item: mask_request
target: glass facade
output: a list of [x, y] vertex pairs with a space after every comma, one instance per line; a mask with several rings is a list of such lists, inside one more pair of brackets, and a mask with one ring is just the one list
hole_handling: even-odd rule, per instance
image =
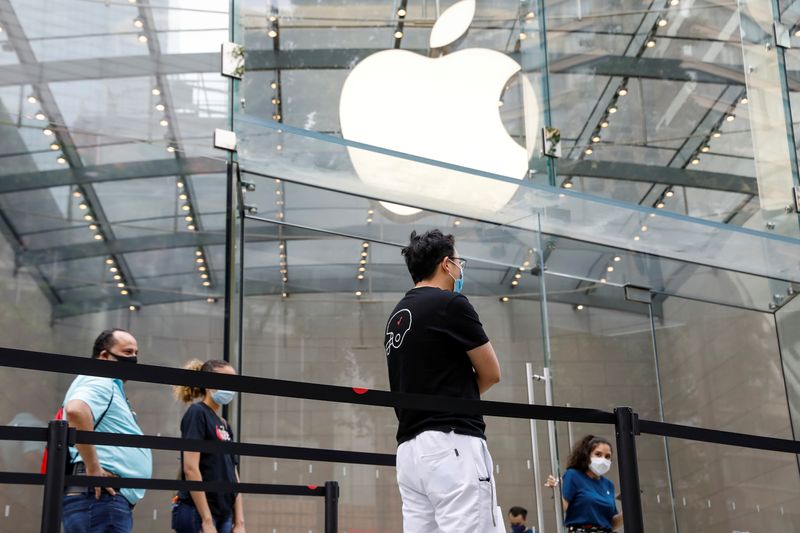
[[[243, 374], [388, 390], [383, 347], [384, 319], [411, 283], [399, 251], [413, 229], [441, 228], [455, 234], [460, 253], [469, 260], [465, 287], [499, 355], [503, 379], [485, 398], [526, 403], [530, 386], [538, 403], [607, 409], [630, 404], [643, 418], [794, 439], [800, 425], [800, 262], [796, 123], [800, 91], [800, 1], [752, 0], [724, 3], [702, 0], [479, 0], [460, 4], [471, 17], [460, 21], [445, 14], [457, 2], [418, 0], [130, 0], [0, 0], [0, 281], [2, 346], [88, 356], [94, 336], [106, 327], [125, 327], [138, 337], [143, 362], [177, 367], [192, 358], [229, 358]], [[643, 435], [638, 441], [645, 526], [651, 532], [791, 531], [800, 520], [800, 466], [792, 456]], [[249, 442], [393, 453], [396, 421], [390, 409], [244, 395], [230, 412], [240, 439]], [[400, 497], [392, 468], [249, 458], [242, 460], [242, 481], [314, 485], [333, 478], [341, 484], [340, 525], [346, 532], [401, 532]], [[526, 506], [531, 526], [539, 526], [530, 426], [520, 420], [487, 418], [501, 506]], [[0, 423], [43, 426], [56, 410], [72, 376], [0, 371]], [[322, 531], [321, 502], [255, 495], [245, 500], [250, 530], [297, 533]], [[132, 383], [126, 387], [147, 435], [178, 435], [182, 410], [165, 387]], [[536, 422], [542, 473], [562, 468], [572, 443], [588, 432], [609, 435], [606, 426]], [[0, 530], [37, 531], [41, 488], [1, 486]], [[136, 528], [169, 531], [170, 494], [151, 490], [135, 511]], [[37, 471], [41, 445], [0, 443], [1, 470]], [[227, 41], [242, 45], [241, 80], [220, 75], [220, 46]], [[544, 532], [559, 531], [554, 494], [541, 492]], [[156, 452], [154, 476], [172, 479], [178, 466], [176, 453]], [[213, 148], [215, 128], [237, 132], [237, 153]], [[550, 380], [528, 382], [527, 364]]]

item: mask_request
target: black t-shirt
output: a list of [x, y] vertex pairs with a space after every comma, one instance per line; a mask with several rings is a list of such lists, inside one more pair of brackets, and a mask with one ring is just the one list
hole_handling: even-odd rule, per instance
[[[421, 287], [410, 290], [396, 306], [387, 323], [385, 334], [385, 342], [391, 391], [428, 394], [470, 399], [480, 399], [475, 371], [466, 352], [485, 344], [489, 340], [474, 309], [465, 296], [433, 287]], [[485, 424], [481, 415], [464, 415], [455, 413], [429, 412], [395, 408], [399, 423], [397, 434], [398, 445], [427, 430], [453, 431], [457, 433], [484, 438]]]
[[[232, 441], [232, 431], [229, 425], [223, 420], [208, 406], [202, 402], [197, 402], [190, 406], [181, 421], [181, 438], [209, 440]], [[236, 457], [229, 454], [216, 454], [200, 453], [199, 468], [203, 481], [223, 481], [236, 482]], [[237, 493], [227, 493], [205, 492], [211, 513], [216, 518], [227, 518], [233, 511], [233, 507]], [[188, 491], [179, 491], [179, 498], [187, 504], [195, 505]], [[181, 463], [181, 479], [185, 479], [185, 474]], [[181, 462], [184, 460], [181, 452]]]

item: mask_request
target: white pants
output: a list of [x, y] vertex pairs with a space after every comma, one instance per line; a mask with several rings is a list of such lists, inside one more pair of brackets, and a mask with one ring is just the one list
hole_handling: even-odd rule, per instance
[[485, 441], [481, 438], [437, 431], [426, 431], [409, 441], [402, 443], [397, 449], [397, 478], [403, 504], [403, 533], [489, 533], [504, 530], [501, 516], [495, 516], [496, 499], [492, 460]]

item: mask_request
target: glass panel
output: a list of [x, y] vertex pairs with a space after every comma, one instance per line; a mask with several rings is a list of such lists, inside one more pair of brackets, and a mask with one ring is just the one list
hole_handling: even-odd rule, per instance
[[792, 421], [793, 435], [796, 440], [800, 431], [800, 330], [797, 326], [800, 322], [800, 299], [795, 297], [775, 314], [778, 337], [783, 365], [783, 377], [785, 381], [786, 390]]

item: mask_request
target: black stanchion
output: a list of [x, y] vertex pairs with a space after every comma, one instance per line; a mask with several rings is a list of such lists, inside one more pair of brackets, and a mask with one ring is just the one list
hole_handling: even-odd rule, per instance
[[47, 446], [48, 454], [46, 466], [47, 470], [44, 484], [41, 529], [41, 533], [59, 533], [61, 529], [63, 495], [65, 478], [66, 461], [68, 450], [68, 422], [64, 420], [51, 420], [48, 424], [48, 435]]
[[339, 484], [335, 481], [327, 481], [325, 484], [325, 533], [338, 533], [338, 512]]
[[641, 497], [638, 469], [638, 463], [635, 440], [637, 421], [637, 416], [630, 407], [618, 407], [614, 409], [617, 447], [618, 466], [621, 488], [621, 497], [623, 512], [625, 533], [644, 533]]

